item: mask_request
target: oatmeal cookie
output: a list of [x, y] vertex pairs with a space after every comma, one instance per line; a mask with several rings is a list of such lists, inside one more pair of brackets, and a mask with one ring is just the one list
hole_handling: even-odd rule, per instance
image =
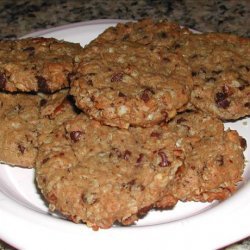
[[69, 86], [70, 78], [72, 74], [75, 63], [82, 49], [80, 45], [58, 40], [51, 38], [44, 38], [41, 37], [37, 38], [29, 38], [17, 40], [8, 40], [0, 41], [0, 89], [12, 92], [18, 91], [31, 92], [29, 91], [53, 92]]
[[36, 156], [37, 152], [37, 128], [39, 116], [39, 104], [41, 99], [38, 95], [18, 94], [0, 93], [0, 157], [0, 161], [8, 164], [31, 168], [34, 164], [34, 160]]
[[172, 48], [172, 50], [182, 54], [191, 68], [194, 82], [194, 88], [191, 95], [191, 103], [199, 109], [203, 111], [211, 114], [223, 120], [234, 120], [245, 116], [250, 115], [250, 38], [243, 38], [227, 34], [209, 33], [207, 34], [193, 34], [180, 39], [178, 48]]
[[96, 38], [91, 44], [95, 43], [99, 43], [101, 44], [107, 41], [126, 41], [135, 42], [146, 46], [150, 46], [152, 49], [156, 47], [161, 47], [168, 48], [179, 47], [178, 42], [180, 38], [190, 34], [191, 32], [190, 30], [184, 27], [181, 27], [177, 24], [169, 22], [166, 20], [155, 21], [151, 19], [144, 19], [134, 22], [118, 23], [115, 27], [111, 27], [107, 29]]
[[[174, 177], [179, 167], [183, 165], [183, 159], [181, 151], [175, 152], [178, 138], [175, 133], [169, 132], [167, 126], [154, 126], [149, 128], [133, 127], [126, 129], [121, 129], [104, 125], [97, 121], [90, 119], [84, 114], [80, 115], [49, 135], [39, 147], [39, 153], [36, 168], [36, 177], [38, 185], [49, 204], [50, 209], [59, 211], [71, 220], [78, 223], [82, 221], [94, 229], [111, 227], [114, 223], [131, 224], [153, 207], [156, 202], [162, 198], [169, 183]], [[176, 200], [165, 202], [164, 207], [175, 204]]]
[[66, 120], [73, 117], [76, 113], [71, 102], [67, 100], [67, 91], [61, 91], [51, 95], [11, 94], [13, 93], [0, 93], [0, 158], [1, 162], [21, 167], [30, 168], [34, 167], [38, 148], [38, 139], [43, 137]]
[[[232, 195], [237, 190], [237, 184], [241, 181], [244, 168], [244, 157], [243, 152], [246, 147], [246, 142], [244, 138], [240, 137], [236, 131], [230, 130], [224, 131], [223, 123], [219, 120], [198, 112], [179, 114], [174, 120], [169, 123], [170, 130], [177, 131], [179, 138], [177, 144], [185, 153], [185, 164], [178, 169], [176, 177], [169, 188], [170, 192], [162, 201], [165, 204], [170, 198], [185, 201], [193, 201], [210, 202], [214, 200], [222, 200]], [[157, 206], [162, 207], [160, 201]]]
[[191, 72], [181, 56], [159, 47], [152, 48], [135, 42], [119, 41], [105, 41], [104, 43], [94, 42], [85, 48], [84, 57], [79, 65], [76, 75], [71, 87], [71, 94], [76, 98], [76, 105], [90, 116], [107, 125], [116, 126], [122, 128], [127, 128], [131, 125], [135, 126], [148, 127], [163, 121], [169, 120], [188, 103], [192, 84]]

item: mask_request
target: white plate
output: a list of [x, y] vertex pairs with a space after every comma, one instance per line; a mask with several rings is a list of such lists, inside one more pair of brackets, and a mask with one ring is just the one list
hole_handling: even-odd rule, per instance
[[[250, 208], [250, 179], [249, 148], [245, 151], [248, 162], [244, 174], [244, 180], [241, 184], [238, 191], [230, 198], [223, 202], [203, 203], [188, 202], [184, 203], [179, 202], [174, 209], [165, 211], [152, 211], [134, 226], [126, 227], [116, 227], [106, 230], [93, 231], [82, 224], [75, 224], [64, 219], [59, 216], [51, 214], [37, 190], [34, 183], [34, 171], [30, 170], [10, 167], [2, 164], [0, 168], [0, 238], [19, 249], [81, 249], [85, 248], [92, 249], [100, 248], [117, 249], [157, 249], [215, 249], [231, 243], [250, 235], [250, 218], [249, 214]], [[98, 21], [83, 22], [32, 33], [27, 36], [37, 36], [52, 37], [73, 42], [79, 42], [83, 45], [87, 43], [108, 27], [116, 24], [119, 20], [96, 20]], [[238, 130], [241, 135], [245, 137], [250, 145], [250, 118], [233, 123], [229, 123], [225, 126]]]

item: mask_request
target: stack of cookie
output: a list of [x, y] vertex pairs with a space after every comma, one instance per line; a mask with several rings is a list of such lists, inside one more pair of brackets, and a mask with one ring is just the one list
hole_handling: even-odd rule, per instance
[[[46, 199], [51, 210], [57, 210], [74, 222], [83, 222], [94, 229], [111, 227], [115, 223], [130, 225], [153, 208], [163, 209], [172, 207], [179, 201], [198, 201], [207, 202], [226, 199], [236, 190], [244, 169], [244, 151], [247, 143], [236, 131], [230, 130], [225, 131], [222, 120], [235, 120], [250, 114], [250, 40], [226, 34], [195, 34], [185, 28], [163, 21], [142, 20], [137, 22], [124, 23], [108, 29], [84, 48], [76, 44], [41, 38], [2, 42], [0, 69], [0, 88], [6, 92], [0, 94], [1, 107], [0, 112], [2, 124], [0, 134], [1, 145], [0, 160], [9, 164], [35, 168], [37, 185]], [[9, 93], [14, 91], [34, 93]], [[43, 93], [33, 94], [38, 91]]]

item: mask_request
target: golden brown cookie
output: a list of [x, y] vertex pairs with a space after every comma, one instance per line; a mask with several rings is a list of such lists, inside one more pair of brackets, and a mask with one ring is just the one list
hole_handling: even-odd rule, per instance
[[80, 54], [82, 49], [80, 45], [63, 41], [61, 41], [51, 38], [29, 38], [17, 40], [6, 40], [0, 41], [0, 89], [12, 92], [17, 91], [29, 92], [32, 91], [39, 91], [47, 93], [62, 89], [69, 86], [70, 78], [74, 69], [74, 65], [77, 60], [77, 56]]
[[214, 115], [223, 120], [234, 120], [245, 116], [250, 115], [250, 38], [243, 38], [227, 34], [209, 33], [207, 34], [194, 34], [183, 37], [180, 39], [178, 48], [172, 48], [172, 52], [175, 51], [182, 54], [191, 68], [194, 82], [194, 88], [191, 95], [191, 103], [199, 109], [210, 114]]
[[62, 123], [67, 119], [74, 117], [75, 111], [72, 103], [67, 98], [68, 91], [61, 91], [51, 95], [11, 94], [13, 93], [0, 93], [0, 159], [1, 162], [21, 167], [30, 168], [34, 167], [38, 149], [38, 138], [44, 137], [44, 136]]
[[191, 71], [180, 55], [171, 53], [164, 49], [159, 47], [153, 48], [135, 42], [119, 41], [105, 41], [104, 43], [94, 42], [85, 48], [84, 56], [77, 70], [77, 74], [71, 86], [71, 94], [76, 98], [76, 105], [90, 116], [106, 125], [116, 126], [122, 128], [127, 128], [131, 125], [135, 126], [148, 127], [163, 121], [168, 120], [175, 116], [177, 112], [183, 108], [189, 100], [192, 83]]
[[177, 144], [185, 153], [185, 165], [179, 168], [177, 172], [176, 177], [169, 189], [169, 194], [162, 201], [158, 203], [158, 207], [164, 207], [164, 205], [170, 198], [185, 201], [193, 201], [210, 202], [214, 200], [222, 200], [227, 198], [233, 194], [237, 189], [237, 185], [241, 181], [245, 163], [243, 153], [246, 148], [246, 142], [244, 138], [240, 137], [236, 131], [230, 130], [224, 131], [223, 123], [219, 120], [202, 113], [191, 112], [179, 115], [169, 123], [170, 130], [177, 131], [179, 138]]

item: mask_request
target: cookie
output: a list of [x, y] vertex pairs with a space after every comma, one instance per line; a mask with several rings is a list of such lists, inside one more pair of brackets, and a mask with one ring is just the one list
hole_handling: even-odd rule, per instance
[[118, 23], [115, 27], [111, 27], [107, 29], [102, 33], [98, 37], [98, 38], [91, 42], [92, 44], [97, 42], [100, 43], [104, 43], [107, 41], [126, 41], [135, 42], [146, 46], [150, 46], [151, 48], [160, 47], [168, 48], [179, 47], [178, 42], [180, 38], [192, 33], [190, 30], [184, 27], [181, 27], [177, 24], [169, 22], [166, 20], [161, 20], [155, 21], [151, 19], [142, 19], [144, 20], [139, 20], [135, 22]]
[[67, 99], [67, 91], [62, 91], [51, 95], [40, 95], [22, 94], [0, 93], [0, 128], [1, 126], [0, 135], [0, 161], [7, 164], [26, 168], [30, 168], [34, 167], [38, 149], [38, 139], [44, 136], [66, 120], [73, 117], [75, 113], [73, 106]]
[[37, 152], [37, 131], [36, 129], [38, 124], [39, 116], [40, 97], [36, 95], [14, 94], [0, 93], [0, 161], [6, 163], [13, 165], [30, 168], [30, 167], [34, 166], [34, 160], [36, 156]]
[[[178, 169], [175, 179], [169, 189], [169, 194], [162, 201], [165, 204], [170, 198], [185, 201], [191, 201], [210, 202], [214, 200], [224, 200], [233, 194], [237, 189], [238, 183], [242, 180], [242, 176], [244, 169], [244, 157], [243, 153], [246, 148], [246, 142], [244, 138], [240, 137], [236, 131], [230, 130], [224, 131], [224, 127], [222, 122], [203, 113], [190, 112], [179, 115], [172, 121], [168, 124], [170, 129], [177, 132], [180, 138], [177, 144], [185, 153], [185, 164]], [[157, 205], [162, 208], [161, 201]]]
[[[50, 209], [60, 211], [63, 215], [77, 223], [82, 221], [94, 229], [111, 227], [114, 223], [125, 224], [131, 224], [148, 211], [164, 194], [169, 182], [173, 179], [178, 168], [184, 164], [181, 152], [175, 152], [178, 138], [173, 132], [169, 133], [167, 126], [154, 126], [149, 128], [133, 127], [122, 129], [103, 125], [98, 121], [89, 119], [85, 114], [81, 114], [74, 119], [65, 124], [65, 127], [59, 127], [47, 137], [39, 147], [39, 153], [36, 168], [36, 177], [38, 185], [49, 204]], [[175, 204], [168, 201], [165, 206]]]
[[191, 103], [197, 108], [203, 111], [211, 114], [223, 120], [234, 120], [245, 116], [250, 115], [250, 38], [243, 38], [227, 34], [209, 33], [207, 34], [193, 34], [180, 39], [178, 48], [172, 48], [172, 50], [182, 54], [191, 68], [194, 82], [194, 88], [191, 95]]
[[180, 55], [171, 53], [164, 49], [159, 47], [153, 48], [135, 42], [119, 41], [105, 41], [104, 43], [94, 42], [85, 48], [84, 57], [78, 67], [76, 76], [71, 86], [71, 93], [75, 98], [77, 106], [84, 111], [91, 117], [107, 125], [116, 126], [122, 128], [127, 128], [131, 125], [134, 126], [149, 127], [162, 121], [166, 121], [170, 119], [189, 102], [190, 94], [192, 83], [191, 71]]
[[69, 86], [70, 78], [74, 69], [74, 64], [77, 62], [78, 54], [80, 54], [82, 49], [80, 45], [51, 38], [41, 38], [30, 38], [15, 40], [0, 41], [0, 89], [12, 92], [19, 91], [27, 92], [34, 91], [39, 91], [47, 93], [62, 89]]

